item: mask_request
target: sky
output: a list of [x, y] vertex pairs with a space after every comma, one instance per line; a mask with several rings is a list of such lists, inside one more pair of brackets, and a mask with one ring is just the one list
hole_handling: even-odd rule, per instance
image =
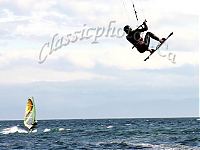
[[[199, 117], [199, 97], [199, 20], [197, 0], [187, 1], [189, 0], [179, 1], [169, 0], [165, 1], [155, 0], [78, 0], [74, 1], [64, 0], [42, 0], [38, 1], [34, 0], [17, 0], [13, 1], [5, 0], [0, 0], [0, 112], [0, 120], [19, 119], [23, 119], [27, 99], [32, 95], [35, 100], [38, 119], [70, 119], [115, 118], [158, 118], [171, 117]], [[146, 19], [150, 31], [160, 37], [166, 37], [173, 31], [173, 36], [161, 47], [159, 51], [154, 53], [148, 61], [143, 61], [150, 54], [147, 52], [141, 54], [136, 49], [132, 49], [132, 45], [126, 40], [123, 27], [128, 24], [134, 29]], [[134, 2], [137, 14], [139, 20], [137, 21], [132, 6], [132, 2]], [[150, 48], [155, 47], [157, 43], [155, 40], [150, 43]]]

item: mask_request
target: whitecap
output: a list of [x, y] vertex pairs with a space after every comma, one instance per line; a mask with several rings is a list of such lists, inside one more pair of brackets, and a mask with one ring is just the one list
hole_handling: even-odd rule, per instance
[[66, 130], [63, 128], [59, 128], [59, 132], [60, 131]]
[[43, 132], [50, 132], [51, 129], [45, 128]]
[[130, 126], [132, 124], [125, 124], [126, 126]]
[[70, 131], [72, 129], [67, 129], [65, 130]]
[[109, 129], [114, 127], [110, 125], [110, 126], [105, 127], [108, 129]]
[[17, 127], [19, 126], [14, 126], [12, 127], [3, 129], [0, 133], [5, 134], [19, 133], [27, 133], [29, 132], [24, 129]]
[[[187, 146], [176, 144], [168, 144], [170, 145], [165, 144], [161, 144], [159, 145], [153, 145], [152, 148], [155, 149], [160, 149], [171, 150], [175, 150], [188, 149], [192, 149], [188, 146]], [[197, 149], [195, 147], [194, 150], [196, 149], [197, 150], [198, 148]]]
[[36, 133], [37, 131], [37, 129], [35, 129], [32, 131], [30, 132]]
[[154, 145], [146, 143], [142, 143], [140, 144], [135, 144], [134, 147], [138, 149], [141, 148], [139, 149], [143, 148], [141, 149], [149, 148], [153, 148], [154, 146]]

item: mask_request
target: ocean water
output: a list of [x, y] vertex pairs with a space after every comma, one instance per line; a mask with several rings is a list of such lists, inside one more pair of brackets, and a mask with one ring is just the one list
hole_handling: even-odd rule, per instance
[[165, 150], [182, 150], [193, 149], [200, 150], [200, 120], [196, 118], [179, 118], [174, 119], [106, 119], [66, 120], [38, 120], [38, 128], [34, 130], [29, 134], [23, 125], [23, 121], [0, 121], [0, 150], [15, 149], [37, 149], [41, 150], [50, 149], [54, 150], [59, 149], [63, 149], [70, 150], [74, 149], [97, 150], [106, 149], [104, 150], [110, 149], [114, 150], [119, 149], [131, 149], [158, 150], [162, 149]]

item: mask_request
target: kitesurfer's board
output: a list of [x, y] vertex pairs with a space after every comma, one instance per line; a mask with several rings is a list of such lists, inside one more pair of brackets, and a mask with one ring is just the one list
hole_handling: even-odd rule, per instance
[[151, 53], [148, 57], [144, 59], [144, 61], [148, 60], [151, 55], [156, 51], [166, 42], [169, 37], [173, 35], [173, 32], [171, 32], [165, 40], [165, 41], [160, 44], [156, 47], [155, 51]]
[[36, 110], [34, 101], [33, 97], [29, 98], [28, 98], [26, 106], [24, 120], [24, 124], [29, 130], [33, 128], [37, 124], [36, 119]]

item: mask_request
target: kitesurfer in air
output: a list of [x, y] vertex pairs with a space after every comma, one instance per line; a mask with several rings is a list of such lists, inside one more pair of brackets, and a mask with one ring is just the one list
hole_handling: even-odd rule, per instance
[[144, 39], [141, 37], [141, 33], [147, 31], [148, 29], [148, 27], [146, 23], [146, 20], [145, 20], [142, 25], [137, 28], [138, 29], [132, 30], [129, 25], [127, 25], [124, 27], [124, 31], [125, 31], [127, 35], [126, 38], [128, 41], [134, 45], [133, 48], [136, 47], [137, 49], [140, 53], [144, 53], [146, 51], [150, 51], [148, 52], [152, 53], [156, 50], [152, 49], [149, 49], [150, 39], [151, 38], [162, 43], [165, 41], [165, 38], [163, 38], [161, 39], [156, 36], [152, 33], [151, 32], [147, 32]]

